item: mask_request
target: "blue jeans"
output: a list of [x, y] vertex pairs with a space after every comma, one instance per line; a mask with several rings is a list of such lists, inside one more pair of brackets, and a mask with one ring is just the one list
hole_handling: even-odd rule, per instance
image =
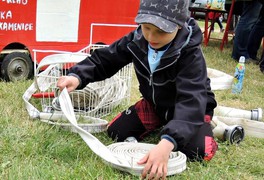
[[233, 47], [232, 58], [238, 60], [241, 56], [245, 56], [246, 60], [247, 59], [249, 58], [248, 49], [247, 50], [250, 33], [253, 27], [256, 23], [258, 19], [260, 11], [262, 7], [262, 3], [257, 0], [253, 0], [255, 1], [244, 1], [243, 4], [243, 11], [242, 13], [239, 21], [236, 28], [234, 42]]
[[259, 15], [258, 19], [251, 32], [249, 37], [248, 48], [249, 57], [253, 59], [257, 59], [257, 52], [260, 47], [262, 39], [263, 36], [264, 38], [264, 5], [263, 5]]

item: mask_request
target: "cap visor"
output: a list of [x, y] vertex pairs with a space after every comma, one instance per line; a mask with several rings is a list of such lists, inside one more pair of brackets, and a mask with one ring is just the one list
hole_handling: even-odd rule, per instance
[[168, 20], [161, 17], [155, 16], [157, 15], [143, 14], [138, 14], [135, 19], [135, 22], [139, 24], [146, 23], [152, 24], [163, 31], [170, 33], [174, 32], [177, 28], [177, 24], [174, 23]]

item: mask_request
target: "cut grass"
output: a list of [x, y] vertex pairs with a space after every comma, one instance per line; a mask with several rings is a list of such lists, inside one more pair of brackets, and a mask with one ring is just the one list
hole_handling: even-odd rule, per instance
[[[107, 165], [96, 155], [95, 155], [78, 135], [61, 129], [61, 128], [43, 123], [37, 120], [29, 119], [24, 103], [21, 97], [33, 81], [25, 81], [21, 82], [11, 83], [0, 82], [0, 145], [0, 179], [7, 179], [11, 180], [22, 179], [80, 179], [94, 179], [99, 180], [112, 179], [121, 180], [139, 179], [141, 178], [114, 169]], [[196, 162], [187, 162], [187, 170], [180, 174], [167, 178], [172, 179], [242, 179], [248, 180], [253, 179], [263, 179], [264, 175], [264, 140], [246, 136], [245, 140], [238, 145], [229, 145], [224, 142], [219, 142], [219, 148], [215, 156], [212, 161], [200, 163]], [[258, 107], [264, 109], [264, 76], [256, 65], [247, 64], [243, 92], [238, 95], [231, 94], [231, 90], [215, 91], [217, 102], [220, 105], [249, 110]], [[219, 49], [220, 41], [211, 41], [210, 41], [207, 47], [202, 47], [205, 55], [208, 67], [217, 69], [229, 74], [233, 75], [236, 62], [230, 58], [231, 52], [231, 46], [229, 43], [222, 53]], [[133, 84], [131, 96], [131, 105], [141, 97], [138, 91], [138, 83], [133, 76]], [[114, 142], [104, 133], [94, 134], [105, 146]], [[155, 143], [159, 140], [154, 135], [145, 140], [146, 142]], [[120, 108], [107, 117], [108, 121], [124, 108]], [[220, 35], [216, 33], [214, 35]]]

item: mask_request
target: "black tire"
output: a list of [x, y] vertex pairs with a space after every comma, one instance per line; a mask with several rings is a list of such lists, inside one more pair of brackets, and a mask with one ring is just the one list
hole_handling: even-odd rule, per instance
[[1, 68], [1, 74], [3, 79], [7, 81], [11, 81], [13, 82], [28, 79], [33, 77], [33, 63], [30, 57], [24, 53], [18, 52], [14, 52], [5, 56], [5, 57], [3, 60]]

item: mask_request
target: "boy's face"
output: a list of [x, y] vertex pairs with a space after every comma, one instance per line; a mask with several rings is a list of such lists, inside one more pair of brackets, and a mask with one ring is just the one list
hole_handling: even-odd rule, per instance
[[154, 49], [158, 49], [166, 45], [172, 41], [175, 37], [178, 31], [178, 27], [173, 33], [168, 33], [163, 31], [155, 26], [151, 24], [148, 24], [144, 23], [142, 24], [141, 24], [143, 35], [145, 39], [149, 42], [150, 46]]

